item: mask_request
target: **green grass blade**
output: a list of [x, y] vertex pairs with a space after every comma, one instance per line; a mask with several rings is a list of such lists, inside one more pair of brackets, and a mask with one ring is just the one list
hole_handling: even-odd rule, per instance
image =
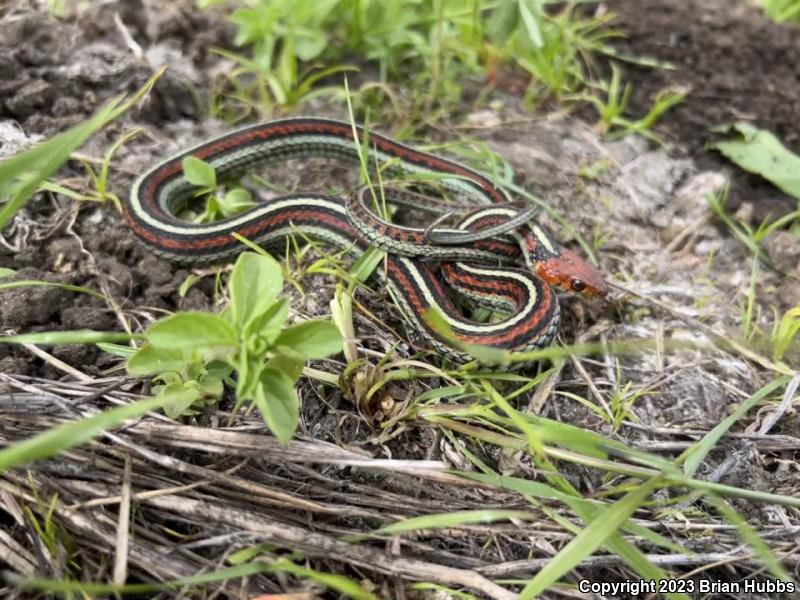
[[359, 584], [348, 578], [342, 575], [321, 572], [298, 565], [285, 559], [277, 561], [274, 565], [270, 565], [270, 570], [289, 573], [298, 577], [310, 579], [328, 588], [343, 594], [347, 597], [356, 600], [379, 600], [378, 597], [364, 589]]
[[113, 408], [96, 415], [58, 426], [28, 439], [11, 445], [0, 451], [0, 473], [15, 467], [55, 455], [67, 449], [85, 442], [100, 434], [142, 414], [160, 408], [164, 401], [158, 398], [146, 398], [129, 404]]
[[39, 344], [49, 344], [53, 345], [64, 344], [94, 344], [104, 342], [114, 343], [119, 342], [128, 342], [133, 339], [143, 339], [143, 335], [132, 335], [121, 332], [103, 332], [91, 330], [74, 330], [70, 331], [58, 331], [33, 333], [10, 336], [0, 336], [0, 343]]
[[737, 421], [743, 417], [756, 405], [770, 394], [786, 386], [789, 380], [789, 376], [781, 376], [761, 388], [736, 408], [733, 413], [724, 419], [698, 442], [684, 453], [684, 473], [690, 477], [694, 475], [700, 465], [711, 450], [717, 445], [719, 441]]
[[378, 534], [395, 534], [424, 529], [441, 529], [476, 523], [489, 523], [514, 519], [532, 519], [537, 517], [532, 512], [514, 510], [469, 510], [446, 513], [434, 514], [405, 519], [380, 528], [373, 533]]
[[741, 537], [776, 578], [786, 582], [792, 582], [793, 579], [767, 545], [760, 537], [755, 529], [748, 524], [744, 518], [723, 499], [710, 493], [706, 498], [728, 522], [736, 527]]
[[[599, 502], [568, 494], [542, 483], [519, 478], [486, 473], [463, 472], [457, 471], [453, 473], [462, 477], [517, 492], [526, 497], [531, 496], [536, 498], [560, 501], [567, 505], [587, 524], [606, 518], [606, 507]], [[617, 555], [643, 579], [666, 579], [669, 575], [659, 567], [650, 563], [643, 552], [617, 532], [607, 538], [605, 545], [609, 550]], [[653, 532], [628, 521], [623, 526], [625, 530], [635, 535], [639, 535], [652, 543], [678, 553], [690, 553], [680, 546]], [[581, 530], [573, 526], [567, 521], [561, 524], [570, 532], [577, 535]], [[674, 600], [685, 598], [682, 594], [670, 594], [666, 597]]]
[[24, 287], [56, 287], [64, 290], [85, 293], [104, 300], [106, 298], [100, 293], [85, 287], [55, 282], [36, 280], [20, 280], [6, 283], [0, 283], [0, 291], [10, 289]]
[[650, 479], [604, 511], [602, 519], [596, 519], [561, 550], [525, 587], [519, 595], [519, 600], [530, 600], [543, 592], [574, 568], [585, 558], [589, 556], [608, 540], [659, 485], [662, 477], [658, 476]]
[[436, 592], [440, 595], [432, 595], [431, 598], [439, 598], [463, 600], [480, 600], [475, 596], [465, 592], [453, 589], [443, 585], [428, 582], [414, 583], [410, 587], [411, 589], [416, 590], [434, 592]]
[[6, 226], [18, 211], [38, 189], [43, 181], [56, 172], [75, 150], [79, 147], [94, 133], [124, 113], [149, 91], [164, 72], [165, 67], [161, 67], [128, 101], [124, 96], [116, 96], [88, 120], [46, 141], [0, 163], [0, 202], [4, 197], [8, 199], [0, 209], [0, 231]]
[[84, 594], [88, 596], [111, 596], [117, 594], [144, 594], [164, 590], [170, 590], [219, 582], [231, 579], [246, 577], [269, 571], [269, 564], [253, 562], [199, 575], [192, 576], [164, 583], [144, 583], [130, 584], [119, 586], [111, 584], [94, 583], [64, 580], [28, 579], [17, 579], [12, 583], [19, 588], [66, 595], [75, 594]]

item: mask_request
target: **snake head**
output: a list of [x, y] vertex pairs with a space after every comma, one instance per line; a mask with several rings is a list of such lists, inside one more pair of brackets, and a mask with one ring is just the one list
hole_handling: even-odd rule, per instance
[[546, 280], [549, 284], [560, 289], [589, 297], [604, 297], [609, 293], [610, 289], [601, 271], [591, 265], [574, 251], [562, 246], [558, 250], [557, 254], [536, 262], [536, 270], [539, 276]]

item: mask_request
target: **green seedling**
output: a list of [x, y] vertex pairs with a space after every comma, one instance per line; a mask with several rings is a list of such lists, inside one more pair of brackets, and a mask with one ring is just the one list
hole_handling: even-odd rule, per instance
[[341, 88], [337, 86], [316, 87], [317, 83], [337, 73], [356, 70], [352, 65], [336, 65], [328, 67], [313, 65], [299, 73], [293, 70], [283, 72], [274, 70], [236, 53], [214, 48], [214, 52], [234, 62], [236, 66], [229, 72], [220, 75], [213, 83], [210, 104], [211, 115], [235, 122], [254, 115], [258, 116], [270, 113], [275, 107], [294, 108], [317, 97], [341, 95]]
[[754, 255], [750, 275], [747, 295], [742, 307], [742, 336], [744, 340], [749, 340], [758, 332], [757, 319], [757, 315], [758, 306], [756, 303], [756, 286], [759, 278], [758, 261]]
[[[793, 211], [773, 221], [768, 218], [763, 221], [755, 229], [747, 222], [728, 213], [725, 207], [729, 194], [729, 189], [727, 185], [719, 194], [707, 193], [705, 198], [711, 210], [745, 246], [765, 264], [772, 266], [772, 262], [762, 248], [761, 245], [765, 238], [788, 225], [795, 224], [800, 220], [800, 210]], [[794, 232], [800, 236], [800, 232]]]
[[87, 191], [77, 191], [56, 182], [48, 180], [42, 183], [41, 189], [64, 195], [77, 201], [105, 202], [110, 201], [120, 213], [123, 210], [119, 197], [109, 189], [109, 176], [111, 164], [115, 153], [119, 148], [141, 132], [141, 128], [136, 128], [122, 136], [108, 149], [100, 163], [100, 169], [96, 170], [88, 159], [81, 159], [82, 164], [91, 182], [91, 188]]
[[771, 334], [771, 338], [773, 349], [773, 358], [777, 361], [781, 361], [792, 346], [795, 351], [794, 359], [800, 359], [800, 353], [798, 350], [799, 341], [795, 341], [800, 333], [800, 304], [799, 304], [785, 313], [780, 320], [775, 323]]
[[620, 92], [621, 81], [619, 68], [612, 64], [612, 74], [611, 79], [608, 83], [600, 84], [601, 91], [606, 94], [606, 101], [595, 95], [584, 94], [579, 98], [592, 104], [597, 111], [600, 119], [598, 128], [601, 133], [606, 133], [616, 124], [620, 122], [627, 107], [633, 88], [629, 82], [625, 84], [624, 89]]
[[193, 156], [187, 156], [183, 161], [183, 169], [186, 179], [199, 188], [195, 191], [195, 196], [207, 198], [205, 210], [193, 220], [199, 223], [212, 222], [223, 218], [227, 218], [243, 211], [255, 205], [251, 193], [245, 188], [239, 185], [234, 185], [226, 190], [224, 186], [218, 184], [216, 173], [212, 165]]
[[587, 18], [576, 13], [574, 4], [569, 3], [554, 16], [544, 12], [539, 13], [540, 44], [536, 44], [527, 27], [512, 34], [508, 43], [501, 52], [514, 59], [518, 65], [532, 76], [529, 98], [537, 103], [549, 96], [559, 99], [579, 92], [594, 76], [593, 56], [603, 51], [608, 39], [617, 36], [617, 32], [607, 26], [614, 15]]
[[128, 361], [128, 372], [138, 375], [156, 375], [161, 383], [156, 392], [175, 415], [206, 401], [216, 401], [222, 395], [223, 383], [233, 384], [232, 375], [236, 373], [235, 387], [237, 407], [244, 401], [252, 401], [261, 412], [266, 423], [282, 443], [288, 442], [297, 427], [299, 416], [299, 401], [294, 386], [307, 360], [324, 358], [342, 350], [342, 338], [335, 326], [328, 321], [310, 320], [286, 327], [289, 308], [289, 301], [280, 297], [283, 281], [280, 264], [267, 255], [246, 252], [241, 254], [232, 271], [229, 284], [230, 306], [219, 314], [192, 312], [178, 313], [156, 322], [145, 334], [146, 343]]
[[651, 108], [645, 116], [639, 119], [633, 120], [624, 116], [633, 89], [631, 84], [627, 83], [622, 87], [619, 69], [612, 64], [612, 74], [610, 82], [597, 85], [605, 95], [605, 100], [598, 95], [586, 93], [575, 96], [576, 99], [591, 103], [599, 114], [598, 130], [609, 139], [618, 139], [631, 134], [638, 134], [653, 140], [659, 143], [663, 143], [659, 136], [651, 131], [666, 111], [682, 102], [686, 95], [686, 91], [674, 90], [663, 90], [658, 93]]

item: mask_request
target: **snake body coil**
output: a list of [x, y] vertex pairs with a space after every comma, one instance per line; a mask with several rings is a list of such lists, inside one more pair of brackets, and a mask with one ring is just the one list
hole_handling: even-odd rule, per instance
[[[419, 251], [425, 247], [424, 231], [383, 222], [354, 195], [347, 199], [316, 193], [297, 193], [273, 198], [235, 216], [209, 224], [192, 223], [175, 216], [176, 208], [194, 193], [195, 187], [183, 176], [182, 159], [191, 155], [212, 164], [219, 180], [237, 177], [264, 164], [297, 158], [332, 157], [353, 160], [359, 158], [353, 131], [362, 140], [364, 130], [339, 121], [311, 118], [296, 118], [269, 122], [241, 129], [191, 148], [152, 167], [135, 182], [126, 205], [126, 217], [135, 235], [160, 255], [183, 264], [199, 264], [223, 261], [241, 251], [242, 246], [231, 234], [235, 232], [256, 243], [269, 246], [296, 232], [362, 253], [372, 241], [388, 250], [385, 266], [377, 268], [414, 330], [439, 352], [461, 361], [470, 357], [449, 344], [443, 335], [426, 323], [425, 311], [437, 307], [459, 341], [524, 352], [548, 345], [558, 331], [559, 307], [553, 285], [592, 295], [605, 295], [607, 288], [601, 274], [568, 249], [559, 246], [542, 228], [535, 224], [523, 226], [512, 234], [480, 240], [464, 246], [429, 246], [437, 251]], [[460, 231], [491, 228], [516, 217], [521, 209], [509, 207], [510, 197], [482, 174], [452, 161], [408, 147], [371, 131], [368, 137], [369, 163], [389, 164], [389, 172], [399, 175], [434, 173], [447, 194], [478, 206], [475, 211], [458, 225]], [[443, 282], [474, 302], [506, 311], [510, 316], [498, 322], [483, 323], [470, 320], [454, 305]], [[441, 261], [441, 279], [428, 257]]]

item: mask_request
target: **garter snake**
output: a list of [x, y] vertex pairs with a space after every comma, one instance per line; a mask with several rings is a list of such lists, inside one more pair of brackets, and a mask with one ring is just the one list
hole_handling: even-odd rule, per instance
[[[315, 118], [290, 118], [250, 126], [221, 136], [184, 151], [151, 167], [135, 181], [125, 207], [126, 218], [136, 236], [159, 255], [183, 264], [217, 263], [238, 254], [243, 247], [231, 234], [235, 232], [260, 245], [272, 245], [295, 232], [362, 253], [372, 241], [388, 250], [384, 267], [377, 269], [414, 330], [439, 352], [461, 361], [469, 357], [449, 343], [444, 335], [426, 323], [425, 312], [432, 307], [438, 309], [459, 341], [519, 351], [544, 347], [553, 340], [560, 322], [558, 299], [550, 285], [592, 296], [604, 296], [608, 289], [602, 274], [572, 251], [559, 245], [544, 229], [535, 223], [521, 227], [522, 232], [479, 240], [463, 246], [429, 244], [425, 230], [402, 227], [383, 221], [367, 209], [361, 190], [347, 199], [319, 193], [294, 193], [272, 198], [232, 217], [208, 224], [192, 223], [176, 216], [177, 209], [194, 193], [195, 187], [183, 176], [182, 159], [191, 155], [212, 164], [219, 181], [237, 177], [264, 164], [298, 158], [323, 157], [358, 160], [358, 151], [354, 136], [364, 139], [364, 130], [345, 122]], [[456, 228], [454, 234], [495, 227], [519, 216], [520, 209], [511, 206], [508, 194], [482, 174], [456, 162], [409, 147], [371, 131], [368, 138], [369, 164], [379, 163], [387, 167], [381, 173], [408, 176], [433, 173], [449, 195], [477, 206]], [[468, 319], [457, 307], [446, 290], [445, 282], [460, 294], [482, 305], [503, 309], [509, 316], [497, 322], [483, 323]], [[441, 260], [441, 278], [435, 266]]]

